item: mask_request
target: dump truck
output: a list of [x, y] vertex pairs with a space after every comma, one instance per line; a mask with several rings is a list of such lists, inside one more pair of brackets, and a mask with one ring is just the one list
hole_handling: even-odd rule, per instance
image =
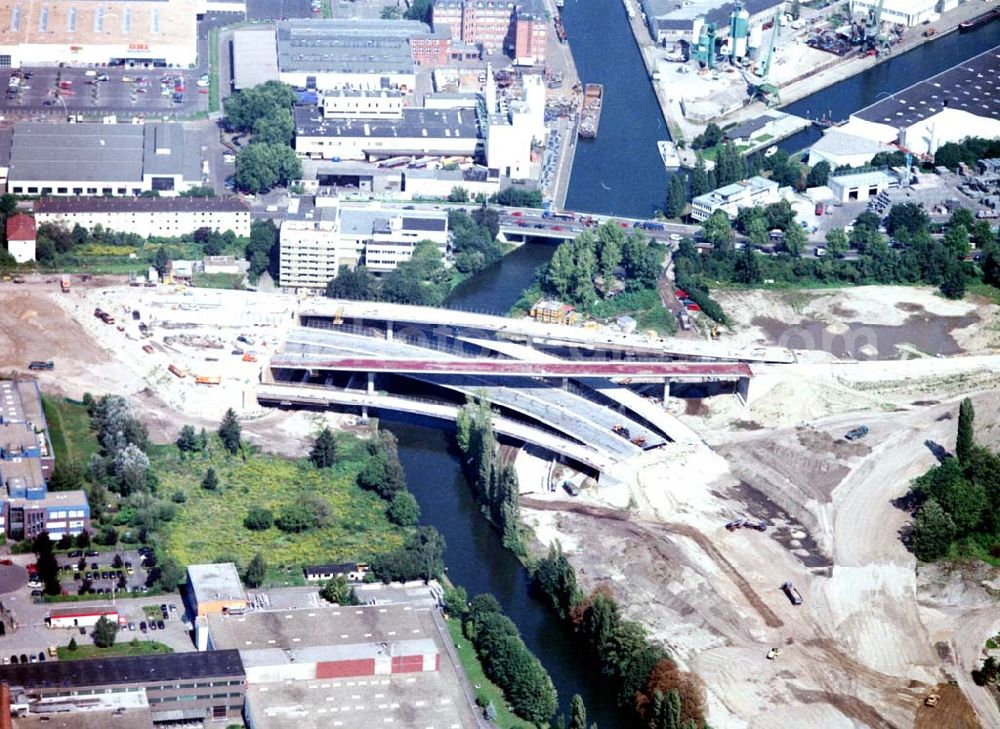
[[790, 581], [787, 581], [782, 584], [781, 588], [793, 605], [801, 605], [803, 601], [799, 592]]
[[854, 441], [864, 438], [869, 432], [869, 427], [866, 425], [862, 425], [849, 431], [844, 436], [847, 441]]
[[67, 293], [70, 291], [71, 285], [71, 280], [69, 275], [63, 275], [60, 280], [61, 290], [62, 292]]
[[194, 379], [197, 384], [213, 385], [217, 385], [221, 384], [221, 376], [199, 376]]

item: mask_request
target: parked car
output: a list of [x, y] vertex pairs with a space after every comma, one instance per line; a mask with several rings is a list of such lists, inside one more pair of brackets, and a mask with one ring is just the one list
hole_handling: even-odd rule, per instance
[[158, 621], [157, 622], [157, 629], [161, 630], [165, 630], [165, 625], [164, 621], [160, 620]]
[[147, 624], [145, 621], [141, 621], [139, 627], [141, 632], [147, 632]]

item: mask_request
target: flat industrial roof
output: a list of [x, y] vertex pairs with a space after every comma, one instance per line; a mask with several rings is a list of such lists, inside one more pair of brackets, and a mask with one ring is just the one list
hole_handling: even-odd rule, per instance
[[[26, 489], [31, 490], [45, 487], [45, 480], [42, 473], [41, 463], [38, 458], [31, 457], [14, 460], [0, 460], [0, 482], [11, 490]], [[41, 505], [43, 500], [33, 500], [28, 503]], [[7, 449], [6, 437], [0, 446]], [[6, 493], [0, 491], [0, 498], [6, 499]], [[72, 493], [70, 492], [56, 492], [60, 493]]]
[[296, 135], [309, 137], [432, 138], [471, 138], [479, 136], [479, 129], [474, 109], [442, 109], [406, 108], [402, 109], [402, 118], [397, 120], [382, 120], [324, 119], [322, 112], [318, 107], [304, 106], [295, 108]]
[[439, 671], [335, 680], [294, 681], [256, 685], [248, 688], [246, 709], [255, 729], [329, 729], [336, 722], [345, 727], [372, 727], [378, 725], [451, 729], [477, 726], [477, 720], [461, 691], [459, 681], [452, 671]]
[[49, 711], [24, 717], [12, 716], [12, 725], [14, 729], [150, 729], [154, 725], [149, 706], [118, 710]]
[[277, 64], [280, 72], [413, 73], [414, 64], [408, 39], [414, 37], [434, 37], [433, 31], [420, 21], [399, 20], [339, 19], [297, 19], [279, 22], [276, 29], [277, 47]]
[[245, 600], [246, 596], [236, 567], [233, 562], [211, 564], [189, 565], [187, 569], [189, 578], [194, 590], [196, 602], [200, 604], [204, 602], [231, 600]]
[[228, 198], [216, 197], [209, 198], [176, 196], [172, 197], [129, 198], [115, 197], [67, 197], [45, 198], [38, 200], [34, 206], [35, 213], [59, 214], [82, 213], [132, 213], [141, 214], [161, 212], [250, 212], [250, 206], [241, 199], [233, 197]]
[[[659, 28], [682, 29], [691, 28], [695, 19], [701, 17], [708, 23], [715, 22], [721, 35], [727, 35], [729, 28], [729, 18], [736, 3], [731, 0], [696, 0], [682, 3], [675, 0], [640, 0], [643, 9], [654, 25]], [[782, 5], [784, 0], [742, 0], [742, 6], [751, 16]]]
[[965, 61], [930, 78], [912, 85], [851, 115], [870, 122], [889, 125], [896, 128], [907, 127], [924, 120], [946, 109], [960, 110], [979, 116], [1000, 120], [1000, 45]]
[[47, 661], [43, 663], [6, 665], [0, 666], [0, 680], [23, 689], [65, 688], [125, 684], [145, 684], [176, 680], [219, 677], [244, 678], [245, 673], [239, 652], [234, 650], [214, 650], [216, 651], [157, 654], [141, 656], [62, 661]]
[[274, 27], [264, 29], [244, 29], [236, 30], [233, 35], [233, 76], [235, 89], [240, 90], [252, 87], [269, 81], [278, 79], [277, 46]]
[[314, 647], [349, 646], [432, 639], [435, 633], [428, 610], [404, 605], [386, 606], [326, 607], [271, 611], [254, 611], [239, 615], [209, 614], [207, 619], [213, 645], [222, 649], [257, 650], [301, 650]]

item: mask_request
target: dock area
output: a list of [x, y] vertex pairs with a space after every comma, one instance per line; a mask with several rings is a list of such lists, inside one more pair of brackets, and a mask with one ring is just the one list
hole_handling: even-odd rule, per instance
[[549, 122], [550, 135], [553, 129], [559, 133], [556, 149], [556, 164], [547, 184], [543, 186], [542, 193], [558, 209], [564, 209], [576, 151], [582, 86], [570, 48], [570, 39], [561, 42], [555, 31], [555, 19], [559, 17], [559, 11], [555, 0], [544, 0], [553, 22], [553, 30], [547, 37], [547, 72], [562, 79], [559, 85], [547, 88], [547, 102], [554, 106], [570, 106], [575, 110], [564, 118], [556, 118]]
[[[702, 132], [710, 117], [721, 127], [731, 123], [745, 124], [769, 112], [763, 101], [750, 102], [745, 93], [746, 83], [742, 73], [723, 64], [713, 73], [699, 73], [689, 64], [683, 64], [652, 40], [640, 13], [628, 19], [672, 138], [675, 142], [689, 141]], [[811, 48], [804, 42], [810, 26], [797, 30], [785, 28], [776, 49], [771, 78], [779, 87], [781, 104], [789, 104], [866, 70], [892, 57], [956, 31], [960, 23], [980, 15], [989, 5], [979, 2], [968, 2], [943, 14], [934, 23], [935, 33], [925, 37], [926, 25], [908, 28], [890, 52], [879, 57], [854, 55], [844, 58]], [[801, 17], [807, 21], [827, 15], [833, 7], [815, 11], [803, 6]], [[779, 139], [773, 138], [753, 148], [768, 147]], [[718, 107], [715, 114], [708, 113], [713, 103]], [[812, 122], [803, 119], [803, 128]], [[791, 136], [792, 130], [780, 138]], [[690, 114], [685, 115], [685, 104]]]

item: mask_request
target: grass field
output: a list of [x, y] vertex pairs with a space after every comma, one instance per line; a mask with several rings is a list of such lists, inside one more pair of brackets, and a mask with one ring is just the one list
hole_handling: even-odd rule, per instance
[[[365, 560], [401, 545], [406, 532], [386, 520], [384, 503], [373, 493], [361, 490], [354, 481], [364, 458], [364, 443], [352, 438], [341, 438], [340, 462], [332, 469], [318, 470], [306, 460], [296, 461], [251, 451], [245, 459], [225, 454], [219, 441], [213, 438], [208, 453], [182, 459], [175, 446], [151, 446], [150, 460], [159, 480], [159, 492], [169, 499], [176, 491], [183, 491], [187, 500], [178, 506], [176, 518], [162, 526], [160, 541], [166, 552], [183, 564], [232, 560], [245, 566], [257, 551], [263, 555], [272, 571], [317, 562]], [[283, 506], [297, 502], [308, 495], [322, 498], [330, 507], [329, 526], [289, 535], [273, 526], [265, 531], [250, 531], [242, 525], [250, 506], [268, 507], [277, 518]], [[200, 484], [209, 465], [215, 469], [221, 486], [215, 491], [205, 490]]]
[[90, 418], [83, 405], [74, 401], [47, 395], [42, 395], [44, 413], [48, 426], [56, 462], [75, 461], [83, 466], [87, 464], [92, 454], [98, 452], [99, 448], [95, 435], [90, 427]]
[[193, 277], [191, 285], [196, 288], [234, 289], [238, 290], [242, 290], [243, 275], [239, 274], [235, 274], [217, 273], [213, 274], [197, 273]]
[[130, 656], [173, 653], [173, 649], [159, 642], [128, 638], [119, 633], [118, 640], [111, 648], [100, 648], [92, 644], [78, 644], [77, 650], [71, 650], [66, 646], [59, 646], [57, 650], [59, 660], [78, 660], [111, 657]]
[[481, 663], [472, 644], [463, 634], [460, 620], [453, 618], [447, 618], [446, 624], [452, 640], [455, 645], [462, 666], [477, 695], [477, 699], [481, 697], [492, 702], [498, 714], [493, 724], [503, 729], [526, 726], [525, 721], [517, 717], [507, 706], [502, 690], [485, 676]]
[[208, 109], [209, 113], [219, 112], [221, 108], [218, 76], [219, 72], [218, 53], [218, 28], [213, 28], [209, 34], [209, 100]]

